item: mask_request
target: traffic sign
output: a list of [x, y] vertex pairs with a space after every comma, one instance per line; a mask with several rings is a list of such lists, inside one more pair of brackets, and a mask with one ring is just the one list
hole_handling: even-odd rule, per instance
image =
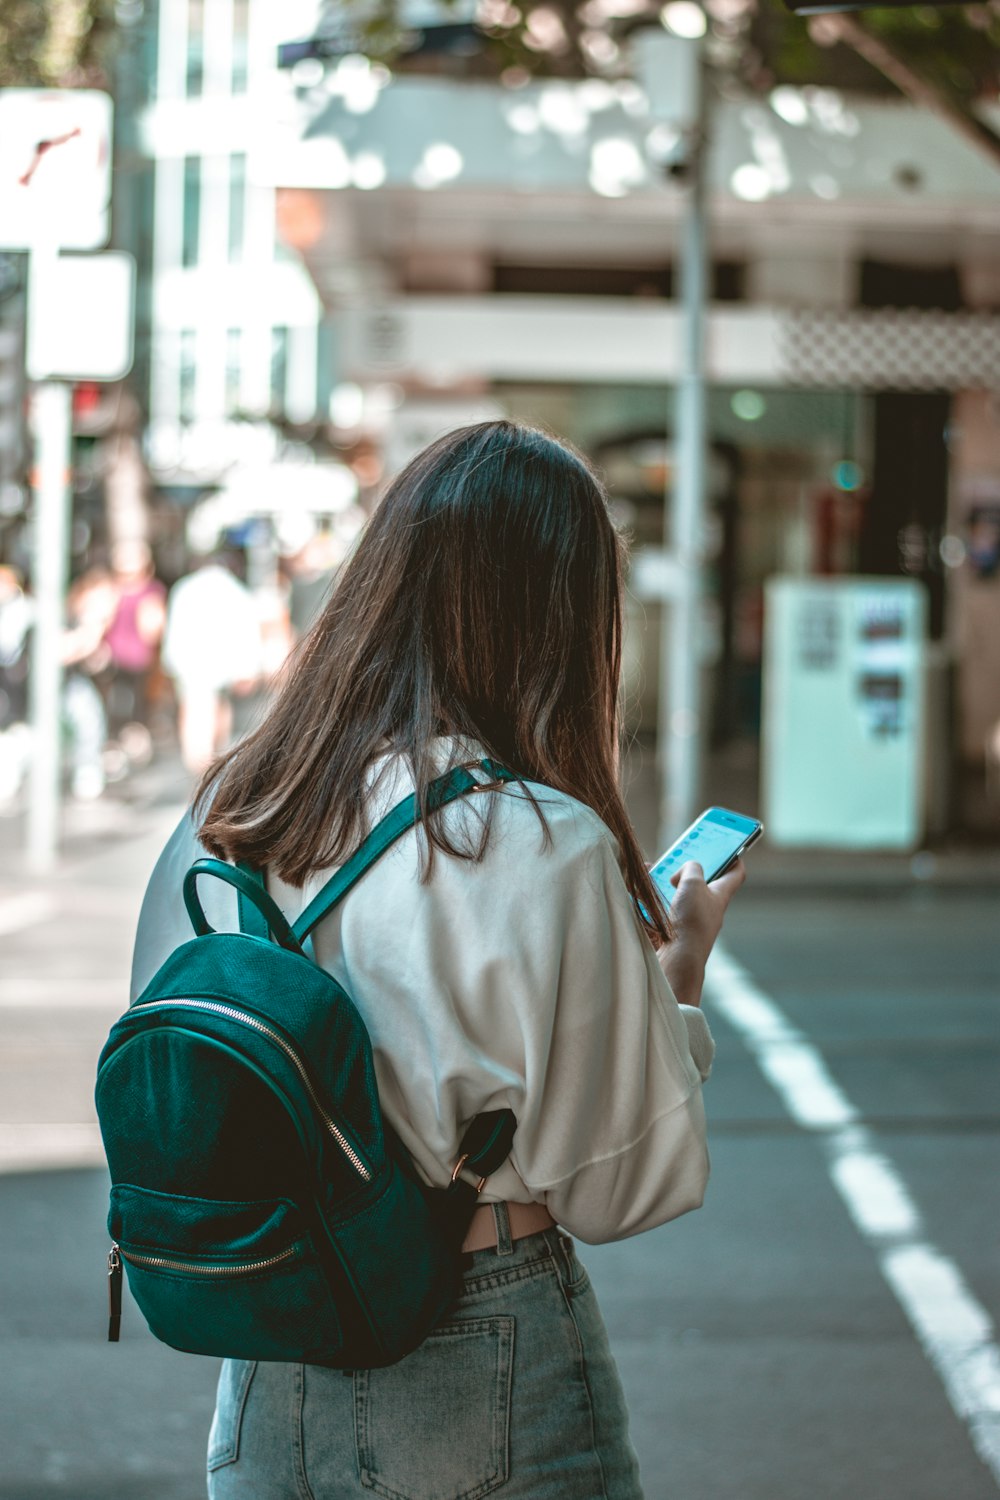
[[110, 228], [112, 133], [113, 107], [110, 95], [98, 90], [47, 90], [10, 88], [0, 90], [0, 250], [30, 251], [41, 243], [62, 249], [93, 250], [106, 245]]
[[31, 380], [65, 379], [74, 380], [115, 381], [124, 377], [132, 366], [135, 259], [127, 252], [107, 251], [97, 255], [61, 255], [41, 260], [33, 279], [28, 321], [27, 372]]

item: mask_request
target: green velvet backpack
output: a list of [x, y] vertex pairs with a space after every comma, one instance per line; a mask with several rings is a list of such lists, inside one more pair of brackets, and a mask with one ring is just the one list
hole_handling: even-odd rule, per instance
[[[291, 926], [268, 895], [260, 872], [208, 858], [198, 860], [185, 877], [183, 894], [196, 936], [175, 950], [111, 1032], [99, 1062], [95, 1099], [111, 1176], [109, 1281], [111, 1341], [119, 1337], [123, 1265], [132, 1294], [155, 1336], [179, 1350], [212, 1356], [313, 1363], [346, 1369], [391, 1365], [416, 1348], [459, 1291], [461, 1244], [484, 1181], [507, 1157], [517, 1122], [509, 1109], [480, 1114], [468, 1127], [449, 1189], [428, 1189], [381, 1115], [368, 1032], [346, 991], [307, 955], [307, 937], [390, 845], [419, 821], [420, 809], [413, 795], [391, 810]], [[238, 891], [240, 932], [216, 932], [208, 923], [197, 891], [198, 880], [211, 875]], [[467, 770], [457, 767], [429, 788], [428, 809], [440, 807], [478, 786]], [[514, 779], [503, 767], [481, 763], [492, 783]], [[458, 1174], [461, 1168], [481, 1179], [475, 1188]]]

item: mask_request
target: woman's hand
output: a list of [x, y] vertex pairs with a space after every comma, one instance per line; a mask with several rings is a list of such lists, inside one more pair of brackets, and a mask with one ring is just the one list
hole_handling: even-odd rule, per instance
[[695, 862], [686, 862], [671, 880], [677, 892], [670, 906], [670, 917], [675, 936], [673, 940], [659, 949], [657, 955], [664, 973], [679, 1003], [696, 1006], [700, 1004], [707, 960], [721, 929], [729, 901], [745, 880], [745, 867], [738, 860], [731, 869], [710, 884], [706, 883], [701, 866]]

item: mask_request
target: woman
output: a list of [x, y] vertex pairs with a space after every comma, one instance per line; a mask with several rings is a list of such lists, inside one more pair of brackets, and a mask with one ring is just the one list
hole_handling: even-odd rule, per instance
[[463, 1127], [476, 1112], [509, 1106], [519, 1121], [510, 1158], [489, 1181], [467, 1237], [463, 1296], [413, 1355], [389, 1369], [343, 1373], [315, 1367], [226, 1361], [209, 1446], [210, 1496], [326, 1500], [372, 1492], [405, 1500], [464, 1500], [497, 1492], [509, 1500], [634, 1500], [642, 1494], [621, 1389], [593, 1293], [568, 1236], [599, 1243], [635, 1234], [700, 1205], [708, 1170], [701, 1091], [714, 1047], [698, 1007], [706, 960], [742, 869], [707, 887], [696, 865], [682, 869], [670, 922], [649, 876], [618, 787], [617, 711], [622, 631], [622, 552], [599, 482], [578, 455], [542, 433], [497, 420], [453, 432], [425, 449], [391, 484], [322, 615], [307, 634], [267, 720], [207, 773], [194, 809], [159, 861], [142, 914], [133, 980], [135, 994], [188, 931], [180, 896], [182, 873], [204, 851], [266, 867], [270, 891], [293, 918], [389, 807], [454, 764], [494, 758], [523, 779], [443, 808], [386, 853], [314, 935], [315, 956], [351, 993], [371, 1033], [383, 1111], [429, 1182], [445, 1186]]

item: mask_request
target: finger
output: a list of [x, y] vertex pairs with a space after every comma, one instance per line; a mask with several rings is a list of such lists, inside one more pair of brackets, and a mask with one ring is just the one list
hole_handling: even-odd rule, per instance
[[745, 866], [741, 860], [737, 860], [732, 867], [712, 883], [714, 890], [728, 902], [735, 893], [742, 885], [746, 878]]
[[700, 881], [704, 884], [704, 872], [701, 864], [696, 861], [689, 861], [684, 863], [678, 871], [671, 878], [671, 884], [678, 889], [682, 883], [687, 884]]

